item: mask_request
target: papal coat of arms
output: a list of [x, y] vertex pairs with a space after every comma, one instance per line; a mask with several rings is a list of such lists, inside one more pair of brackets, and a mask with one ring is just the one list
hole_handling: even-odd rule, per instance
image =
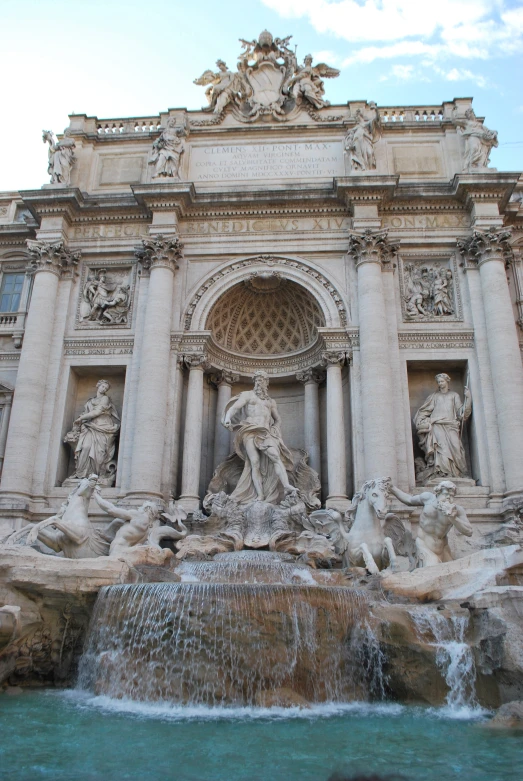
[[324, 79], [339, 76], [339, 70], [322, 63], [312, 66], [313, 59], [310, 54], [305, 57], [303, 64], [299, 65], [295, 53], [289, 46], [291, 35], [283, 39], [274, 38], [270, 32], [263, 30], [258, 40], [248, 41], [240, 39], [243, 51], [239, 56], [236, 72], [230, 71], [223, 60], [217, 60], [218, 72], [207, 70], [194, 83], [205, 87], [208, 104], [203, 110], [221, 115], [229, 104], [239, 120], [246, 122], [252, 122], [264, 115], [284, 122], [293, 110], [303, 104], [305, 108], [318, 109], [331, 105], [324, 98]]

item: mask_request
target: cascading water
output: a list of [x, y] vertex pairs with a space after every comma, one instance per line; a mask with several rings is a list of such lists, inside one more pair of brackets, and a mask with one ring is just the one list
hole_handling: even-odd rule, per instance
[[453, 614], [448, 616], [437, 610], [425, 607], [409, 610], [420, 638], [426, 638], [430, 644], [436, 646], [436, 663], [442, 674], [448, 687], [446, 702], [449, 707], [454, 709], [478, 707], [475, 688], [476, 676], [475, 662], [472, 651], [465, 639], [469, 618], [467, 614]]
[[[98, 694], [141, 701], [156, 701], [210, 705], [261, 705], [265, 692], [273, 695], [272, 704], [278, 704], [278, 692], [297, 694], [310, 702], [343, 701], [368, 698], [381, 692], [375, 682], [380, 679], [381, 671], [375, 672], [382, 660], [369, 633], [369, 609], [365, 592], [345, 587], [293, 585], [295, 563], [273, 560], [271, 572], [264, 572], [271, 555], [246, 557], [230, 555], [228, 560], [184, 565], [185, 573], [203, 581], [206, 571], [210, 582], [162, 583], [105, 587], [99, 593], [80, 666], [79, 687]], [[220, 576], [233, 581], [242, 577], [248, 582], [215, 582]], [[274, 584], [275, 577], [280, 577], [284, 584]], [[264, 576], [270, 578], [270, 583], [260, 583]]]

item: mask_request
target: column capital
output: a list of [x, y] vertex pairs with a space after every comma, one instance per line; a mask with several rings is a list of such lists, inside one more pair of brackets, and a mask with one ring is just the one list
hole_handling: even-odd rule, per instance
[[158, 235], [142, 237], [142, 244], [135, 248], [135, 255], [141, 263], [144, 270], [149, 271], [154, 268], [161, 267], [169, 269], [174, 273], [179, 267], [178, 261], [182, 258], [183, 245], [178, 237], [174, 235], [168, 236], [161, 234], [156, 234]]
[[338, 365], [341, 369], [341, 367], [350, 362], [351, 354], [345, 351], [329, 350], [331, 351], [323, 351], [321, 354], [321, 365], [327, 368]]
[[305, 385], [307, 384], [314, 383], [318, 385], [322, 383], [325, 379], [325, 371], [318, 367], [311, 367], [296, 373], [296, 379]]
[[31, 273], [35, 274], [42, 271], [47, 271], [55, 274], [60, 278], [63, 272], [68, 269], [71, 269], [77, 266], [81, 257], [81, 251], [73, 252], [67, 249], [63, 241], [49, 242], [41, 240], [27, 240], [27, 246], [31, 256], [27, 269]]
[[209, 382], [213, 385], [217, 387], [224, 385], [232, 385], [239, 382], [240, 376], [228, 370], [217, 370], [209, 376]]
[[178, 356], [178, 361], [181, 366], [190, 370], [197, 369], [203, 372], [210, 368], [210, 364], [208, 362], [206, 353], [186, 353]]
[[475, 230], [471, 236], [463, 239], [457, 239], [458, 248], [464, 259], [466, 268], [480, 267], [484, 263], [494, 260], [502, 261], [506, 264], [512, 260], [513, 255], [513, 251], [509, 242], [511, 237], [511, 229], [503, 228], [493, 226], [488, 229], [483, 231]]
[[399, 249], [399, 244], [393, 244], [388, 241], [388, 231], [375, 231], [368, 229], [361, 233], [349, 233], [349, 241], [348, 254], [355, 258], [357, 268], [366, 263], [378, 263], [383, 266], [388, 266]]

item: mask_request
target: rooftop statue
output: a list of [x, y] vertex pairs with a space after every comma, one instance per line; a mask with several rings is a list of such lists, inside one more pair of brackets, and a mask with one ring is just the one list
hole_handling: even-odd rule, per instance
[[167, 122], [167, 126], [153, 143], [151, 155], [149, 159], [149, 165], [154, 165], [154, 170], [153, 177], [158, 178], [163, 177], [180, 179], [180, 167], [183, 155], [185, 151], [185, 143], [184, 139], [188, 133], [187, 126], [183, 126], [177, 127], [176, 119], [171, 117]]
[[477, 119], [473, 110], [470, 108], [465, 111], [465, 117], [458, 117], [455, 113], [452, 119], [455, 126], [461, 129], [461, 133], [465, 140], [465, 150], [463, 172], [470, 172], [479, 169], [488, 167], [491, 150], [498, 147], [498, 136], [497, 131], [492, 131], [487, 128]]
[[48, 143], [49, 147], [48, 152], [48, 172], [51, 177], [51, 184], [61, 184], [67, 186], [70, 184], [71, 172], [72, 167], [76, 160], [74, 153], [75, 145], [74, 139], [70, 137], [70, 130], [66, 129], [62, 138], [59, 142], [51, 131], [42, 131], [42, 135], [43, 141]]
[[285, 121], [290, 111], [303, 104], [305, 108], [318, 109], [331, 105], [324, 98], [324, 78], [335, 78], [340, 72], [322, 62], [313, 67], [311, 55], [306, 55], [303, 65], [298, 65], [296, 54], [289, 47], [290, 36], [283, 39], [273, 38], [272, 34], [265, 29], [256, 40], [249, 41], [240, 39], [244, 51], [239, 56], [236, 72], [229, 70], [223, 60], [217, 60], [218, 72], [207, 70], [193, 83], [206, 87], [208, 106], [202, 109], [220, 115], [230, 103], [237, 111], [236, 117], [242, 121], [251, 122], [263, 115], [268, 115], [275, 119]]
[[356, 124], [347, 134], [344, 145], [350, 164], [350, 171], [367, 171], [376, 169], [376, 161], [374, 151], [374, 146], [381, 136], [381, 128], [379, 112], [375, 103], [370, 101], [368, 110], [357, 109], [355, 114]]

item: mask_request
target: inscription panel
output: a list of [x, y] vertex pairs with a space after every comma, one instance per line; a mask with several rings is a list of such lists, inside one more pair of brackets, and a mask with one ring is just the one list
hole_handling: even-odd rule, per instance
[[312, 143], [301, 142], [297, 143], [248, 144], [213, 146], [193, 146], [191, 150], [188, 180], [197, 182], [224, 180], [244, 181], [266, 179], [325, 177], [342, 176], [345, 172], [342, 146], [340, 142], [330, 142]]

